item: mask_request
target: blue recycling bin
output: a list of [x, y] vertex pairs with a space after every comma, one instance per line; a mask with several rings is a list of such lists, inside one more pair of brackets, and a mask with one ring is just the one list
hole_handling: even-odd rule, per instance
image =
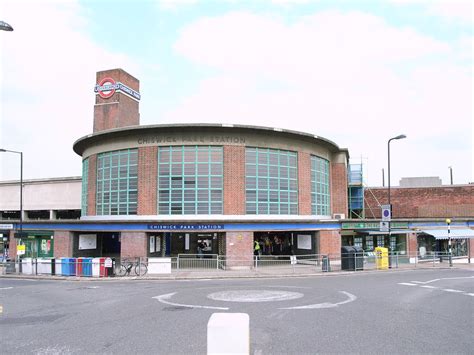
[[82, 257], [82, 274], [79, 276], [87, 276], [91, 277], [92, 275], [92, 258], [88, 257], [84, 257], [83, 259]]
[[65, 276], [75, 276], [76, 274], [76, 258], [61, 258], [61, 267], [62, 275]]

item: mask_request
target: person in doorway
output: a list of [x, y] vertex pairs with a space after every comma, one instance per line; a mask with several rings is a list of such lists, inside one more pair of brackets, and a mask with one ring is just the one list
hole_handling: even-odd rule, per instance
[[197, 250], [198, 258], [202, 259], [203, 257], [203, 251], [205, 247], [204, 243], [200, 240], [199, 239], [197, 246]]
[[255, 256], [259, 256], [261, 253], [261, 248], [259, 243], [258, 240], [255, 240], [254, 243], [254, 254]]

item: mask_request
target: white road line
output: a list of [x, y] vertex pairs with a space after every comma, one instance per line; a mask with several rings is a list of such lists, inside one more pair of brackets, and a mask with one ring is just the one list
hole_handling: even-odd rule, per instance
[[419, 287], [425, 288], [432, 289], [438, 289], [438, 287], [427, 285], [423, 285]]
[[0, 288], [0, 290], [4, 290], [13, 289], [13, 287], [3, 287], [5, 288]]
[[471, 296], [473, 296], [474, 298], [474, 293], [464, 293], [464, 295]]
[[167, 299], [169, 299], [177, 293], [175, 292], [171, 293], [153, 297], [152, 298], [156, 299], [160, 302], [166, 304], [174, 306], [190, 308], [212, 309], [221, 310], [229, 310], [229, 308], [227, 307], [214, 307], [210, 306], [194, 305], [180, 304], [167, 301]]
[[349, 298], [345, 300], [337, 303], [322, 303], [303, 306], [290, 307], [286, 308], [281, 308], [279, 309], [286, 310], [290, 310], [311, 309], [315, 309], [332, 308], [355, 301], [357, 298], [356, 296], [345, 291], [338, 291], [341, 293], [345, 294]]
[[440, 289], [443, 291], [455, 293], [464, 293], [464, 291], [452, 289]]
[[412, 286], [419, 286], [417, 284], [409, 283], [398, 283], [399, 285]]
[[424, 281], [412, 281], [410, 282], [421, 284], [426, 284], [435, 282], [443, 280], [452, 280], [465, 279], [469, 279], [474, 278], [474, 276], [471, 276], [467, 277], [459, 277], [447, 278], [443, 278], [435, 279], [423, 282]]

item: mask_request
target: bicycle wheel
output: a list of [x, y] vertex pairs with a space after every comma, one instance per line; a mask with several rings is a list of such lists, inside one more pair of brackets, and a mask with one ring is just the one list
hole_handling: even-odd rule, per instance
[[138, 263], [135, 267], [135, 274], [138, 276], [144, 276], [147, 272], [147, 265], [144, 263]]
[[120, 266], [120, 267], [117, 272], [118, 276], [125, 276], [127, 273], [127, 266], [123, 264], [121, 265]]

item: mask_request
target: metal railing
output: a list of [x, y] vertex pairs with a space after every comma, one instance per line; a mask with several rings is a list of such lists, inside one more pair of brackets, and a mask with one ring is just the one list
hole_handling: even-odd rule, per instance
[[[8, 261], [0, 262], [0, 275], [10, 274], [72, 276], [79, 277], [106, 277], [117, 276], [123, 265], [132, 263], [134, 268], [138, 265], [138, 275], [132, 268], [128, 276], [140, 276], [164, 273], [197, 272], [231, 272], [235, 271], [265, 274], [290, 273], [315, 273], [337, 271], [379, 270], [405, 268], [442, 268], [462, 263], [470, 263], [470, 258], [466, 256], [453, 256], [448, 253], [433, 252], [429, 253], [390, 253], [386, 256], [381, 256], [374, 252], [361, 252], [350, 255], [332, 254], [284, 255], [264, 255], [224, 256], [216, 254], [180, 254], [176, 257], [166, 258], [149, 258], [145, 257], [129, 258], [58, 258], [54, 259], [42, 258], [24, 258], [19, 261]], [[164, 266], [160, 269], [155, 265]]]

